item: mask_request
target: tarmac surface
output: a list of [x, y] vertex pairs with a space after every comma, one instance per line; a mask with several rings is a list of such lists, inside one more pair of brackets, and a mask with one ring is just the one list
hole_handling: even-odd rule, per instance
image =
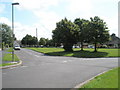
[[31, 50], [21, 48], [23, 49], [15, 51], [15, 54], [23, 61], [23, 65], [22, 66], [14, 67], [7, 69], [3, 69], [2, 72], [2, 87], [5, 88], [73, 88], [77, 85], [85, 81], [102, 72], [113, 68], [118, 66], [118, 58], [79, 58], [71, 57], [53, 56], [47, 56], [41, 53], [36, 52]]

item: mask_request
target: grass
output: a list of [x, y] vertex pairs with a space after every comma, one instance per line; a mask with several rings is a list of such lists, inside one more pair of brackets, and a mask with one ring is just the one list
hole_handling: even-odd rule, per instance
[[[3, 56], [3, 61], [12, 61], [12, 54], [10, 53], [6, 54]], [[1, 65], [0, 63], [0, 67], [3, 66], [14, 65], [14, 63], [2, 63]], [[14, 53], [14, 59], [15, 61], [19, 61], [19, 59]]]
[[[12, 61], [12, 54], [10, 53], [6, 54], [3, 56], [3, 61]], [[19, 61], [18, 57], [14, 54], [14, 59], [15, 61]]]
[[0, 64], [0, 68], [2, 66], [14, 65], [13, 63], [2, 63], [4, 64]]
[[10, 48], [6, 51], [8, 52], [12, 52], [12, 48]]
[[[94, 78], [94, 79], [89, 82], [81, 87], [80, 89], [83, 88], [118, 88], [118, 68], [114, 68], [114, 69], [107, 72]], [[120, 66], [119, 69], [120, 71]]]
[[120, 49], [98, 49], [98, 52], [94, 52], [93, 53], [94, 49], [84, 49], [84, 51], [80, 51], [80, 49], [79, 48], [75, 48], [73, 52], [64, 52], [64, 49], [60, 48], [27, 48], [38, 52], [40, 52], [48, 55], [55, 56], [69, 56], [76, 57], [89, 58], [104, 57], [120, 57], [120, 54], [118, 54], [118, 50], [120, 50]]
[[[11, 53], [8, 53], [4, 54], [2, 61], [12, 61], [12, 54]], [[8, 62], [0, 64], [0, 67], [4, 66], [13, 65], [15, 64], [13, 63], [6, 63]], [[14, 59], [15, 61], [19, 61], [19, 59], [14, 53]], [[12, 48], [10, 48], [6, 51], [8, 52], [12, 52]]]

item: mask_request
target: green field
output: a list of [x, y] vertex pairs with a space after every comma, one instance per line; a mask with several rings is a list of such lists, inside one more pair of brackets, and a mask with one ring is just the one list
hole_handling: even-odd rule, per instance
[[55, 56], [67, 56], [78, 57], [89, 58], [104, 57], [120, 57], [120, 54], [117, 53], [120, 51], [120, 49], [98, 49], [98, 52], [94, 52], [93, 53], [94, 49], [84, 49], [84, 51], [80, 51], [80, 49], [79, 48], [75, 48], [73, 52], [64, 52], [64, 49], [60, 48], [27, 48], [38, 52], [40, 52], [48, 55]]
[[[92, 80], [86, 84], [81, 87], [82, 88], [118, 88], [118, 68], [114, 68], [114, 69], [107, 72], [96, 77]], [[119, 69], [120, 71], [120, 68]]]

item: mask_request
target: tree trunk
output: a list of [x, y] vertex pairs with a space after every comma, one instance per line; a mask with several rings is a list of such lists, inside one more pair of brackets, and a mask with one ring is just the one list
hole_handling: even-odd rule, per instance
[[64, 44], [64, 45], [63, 49], [67, 52], [73, 52], [73, 48], [72, 50], [73, 44]]
[[81, 42], [81, 51], [83, 51], [83, 42]]
[[94, 52], [97, 52], [97, 43], [95, 43]]

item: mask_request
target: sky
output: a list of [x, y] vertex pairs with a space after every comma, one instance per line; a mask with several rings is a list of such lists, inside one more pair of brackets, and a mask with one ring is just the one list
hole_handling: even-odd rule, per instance
[[110, 31], [109, 32], [110, 34], [115, 33], [117, 37], [118, 35], [118, 4], [119, 0], [0, 0], [0, 23], [4, 23], [10, 26], [12, 25], [12, 15], [11, 10], [12, 6], [11, 3], [19, 2], [19, 5], [14, 5], [14, 24], [15, 26], [14, 31], [15, 35], [17, 38], [17, 40], [20, 40], [27, 34], [34, 36], [36, 36], [36, 29], [37, 27], [38, 37], [39, 38], [41, 38], [42, 37], [51, 39], [52, 37], [52, 29], [53, 31], [56, 27], [56, 23], [60, 21], [66, 17], [67, 19], [72, 21], [73, 23], [75, 19], [78, 18], [90, 19], [90, 17], [98, 16], [102, 19], [107, 23], [107, 26]]

